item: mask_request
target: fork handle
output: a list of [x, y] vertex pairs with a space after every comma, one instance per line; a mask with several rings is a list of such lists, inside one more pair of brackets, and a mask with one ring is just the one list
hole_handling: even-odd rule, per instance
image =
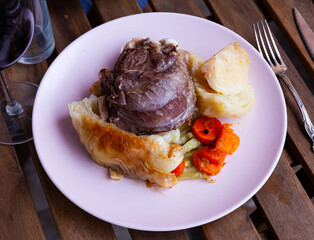
[[287, 76], [285, 72], [278, 74], [278, 75], [283, 81], [289, 89], [292, 94], [294, 97], [299, 107], [301, 112], [304, 125], [306, 131], [312, 141], [312, 151], [314, 151], [314, 128], [310, 118], [302, 101], [299, 96], [288, 77]]

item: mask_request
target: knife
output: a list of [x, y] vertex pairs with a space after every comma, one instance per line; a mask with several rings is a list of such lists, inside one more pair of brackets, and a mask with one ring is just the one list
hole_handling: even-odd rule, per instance
[[314, 34], [311, 29], [295, 6], [293, 9], [294, 17], [298, 29], [302, 39], [313, 61], [314, 61]]

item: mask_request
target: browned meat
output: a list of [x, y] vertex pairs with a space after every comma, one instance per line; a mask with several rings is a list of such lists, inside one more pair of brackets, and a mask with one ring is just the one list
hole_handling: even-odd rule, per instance
[[190, 120], [195, 110], [195, 103], [196, 99], [191, 75], [188, 69], [189, 61], [189, 52], [179, 49], [178, 45], [168, 40], [162, 40], [158, 42], [153, 42], [148, 39], [139, 39], [137, 38], [128, 43], [124, 48], [115, 66], [113, 71], [103, 69], [100, 73], [101, 94], [106, 96], [105, 108], [109, 109], [109, 116], [106, 120], [115, 124], [121, 129], [138, 134], [148, 134], [171, 130], [176, 128]]

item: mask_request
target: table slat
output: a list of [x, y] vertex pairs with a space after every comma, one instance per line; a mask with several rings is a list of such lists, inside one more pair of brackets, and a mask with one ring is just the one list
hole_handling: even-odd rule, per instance
[[[0, 184], [1, 188], [0, 201], [0, 226], [4, 226], [3, 231], [0, 235], [0, 239], [45, 239], [35, 208], [21, 169], [19, 165], [19, 160], [21, 161], [25, 160], [25, 156], [30, 155], [24, 151], [26, 148], [16, 148], [0, 145]], [[39, 83], [43, 73], [46, 69], [47, 64], [45, 63], [37, 65], [25, 65], [17, 63], [5, 70], [8, 81], [27, 81], [37, 84]], [[24, 158], [18, 160], [18, 155]], [[17, 156], [16, 149], [20, 149]], [[2, 128], [6, 128], [6, 126], [1, 126]], [[3, 238], [1, 234], [5, 234]]]
[[91, 29], [91, 27], [86, 15], [78, 0], [57, 1], [51, 0], [47, 0], [53, 30], [53, 34], [55, 39], [55, 48], [59, 54], [69, 43], [70, 43], [84, 33]]
[[24, 176], [19, 164], [13, 147], [0, 145], [0, 198], [0, 239], [45, 239], [41, 225]]
[[105, 0], [107, 1], [99, 0], [93, 0], [94, 4], [96, 8], [96, 10], [100, 16], [102, 20], [102, 22], [106, 22], [120, 17], [143, 12], [142, 11], [137, 1], [131, 0]]
[[314, 209], [313, 204], [300, 183], [286, 159], [290, 157], [287, 152], [283, 151], [282, 157], [272, 175], [266, 183], [255, 196], [254, 200], [258, 208], [262, 209], [267, 218], [269, 225], [276, 234], [279, 239], [299, 239], [308, 240], [313, 239], [314, 233]]
[[162, 240], [166, 239], [177, 240], [187, 240], [189, 239], [185, 231], [178, 231], [160, 232], [154, 232], [140, 231], [129, 229], [130, 236], [131, 236], [133, 240]]
[[222, 240], [228, 239], [229, 240], [236, 240], [240, 239], [245, 240], [252, 240], [256, 239], [257, 240], [261, 239], [250, 218], [244, 208], [241, 207], [230, 213], [224, 217], [210, 223], [202, 226], [203, 231], [205, 236], [209, 239]]
[[195, 1], [188, 0], [184, 1], [176, 0], [152, 0], [151, 3], [152, 3], [152, 7], [155, 11], [164, 12], [175, 12], [187, 14], [196, 16], [203, 17], [202, 14]]
[[262, 0], [262, 2], [285, 35], [287, 39], [297, 53], [300, 59], [313, 78], [314, 76], [314, 63], [303, 42], [296, 25], [293, 14], [293, 7], [297, 8], [312, 30], [314, 30], [314, 6], [313, 1], [309, 0], [296, 0], [292, 1], [282, 0]]

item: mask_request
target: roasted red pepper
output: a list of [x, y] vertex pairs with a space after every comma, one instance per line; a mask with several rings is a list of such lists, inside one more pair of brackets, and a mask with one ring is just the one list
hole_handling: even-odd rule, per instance
[[177, 176], [181, 175], [184, 171], [185, 167], [185, 165], [184, 160], [178, 165], [177, 169], [176, 167], [173, 171], [170, 172], [173, 173]]

